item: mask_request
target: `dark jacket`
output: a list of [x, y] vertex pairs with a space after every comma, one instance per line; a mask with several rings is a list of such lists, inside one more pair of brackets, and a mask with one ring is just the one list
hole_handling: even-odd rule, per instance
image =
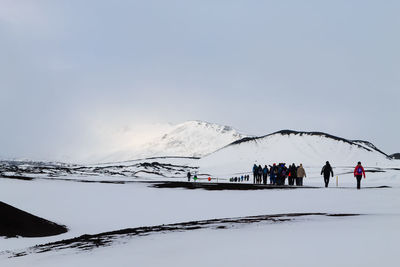
[[263, 175], [266, 176], [268, 175], [269, 171], [268, 172], [268, 168], [266, 165], [263, 169]]
[[270, 177], [272, 178], [276, 178], [277, 176], [277, 166], [271, 166], [270, 169]]
[[321, 176], [323, 173], [324, 177], [329, 177], [331, 173], [332, 178], [334, 174], [333, 175], [333, 171], [331, 166], [328, 162], [325, 166], [324, 165], [321, 171]]
[[297, 178], [297, 168], [293, 163], [289, 168], [289, 174], [290, 178]]
[[263, 171], [263, 169], [260, 164], [257, 169], [257, 173], [258, 175], [262, 175]]
[[257, 172], [257, 165], [255, 164], [254, 163], [253, 167], [252, 171], [253, 169], [253, 174], [256, 174]]

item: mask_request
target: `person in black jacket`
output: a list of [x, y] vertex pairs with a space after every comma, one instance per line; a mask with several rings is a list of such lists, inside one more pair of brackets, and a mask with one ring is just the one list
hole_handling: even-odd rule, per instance
[[281, 185], [285, 185], [285, 180], [288, 174], [288, 170], [284, 163], [280, 163], [278, 167], [277, 184], [278, 185], [283, 186]]
[[267, 183], [267, 179], [269, 171], [267, 165], [265, 165], [263, 169], [263, 184], [266, 185]]
[[253, 173], [253, 184], [257, 183], [256, 182], [257, 175], [258, 169], [256, 164], [254, 164], [252, 169]]
[[330, 161], [327, 161], [325, 167], [324, 165], [321, 171], [321, 175], [323, 174], [324, 177], [325, 187], [328, 187], [330, 176], [330, 174], [333, 178], [333, 171], [331, 166], [329, 162]]
[[294, 163], [293, 164], [289, 166], [289, 172], [288, 177], [289, 185], [294, 185], [294, 181], [296, 180], [297, 176], [297, 168]]
[[257, 179], [256, 183], [259, 184], [261, 184], [261, 182], [263, 171], [263, 169], [260, 164], [257, 169]]
[[276, 185], [277, 176], [277, 172], [278, 173], [276, 164], [274, 163], [272, 167], [270, 164], [270, 184], [275, 185]]

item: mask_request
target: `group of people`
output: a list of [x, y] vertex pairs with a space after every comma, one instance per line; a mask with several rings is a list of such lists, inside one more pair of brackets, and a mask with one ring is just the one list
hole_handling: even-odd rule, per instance
[[253, 184], [268, 184], [268, 177], [268, 175], [270, 180], [269, 184], [274, 185], [285, 185], [286, 178], [288, 178], [288, 184], [292, 185], [296, 184], [298, 186], [303, 186], [303, 178], [307, 176], [304, 168], [301, 163], [298, 167], [294, 163], [287, 168], [286, 163], [280, 163], [278, 164], [274, 163], [273, 166], [269, 165], [269, 169], [267, 165], [263, 166], [254, 164], [252, 171], [253, 173]]
[[250, 178], [249, 175], [241, 175], [243, 176], [232, 177], [228, 180], [231, 182], [240, 182], [249, 181]]
[[[288, 178], [288, 185], [303, 186], [303, 178], [307, 176], [304, 168], [301, 163], [298, 167], [294, 163], [288, 167], [287, 167], [285, 163], [279, 163], [278, 165], [274, 163], [271, 167], [271, 165], [262, 167], [263, 166], [254, 164], [252, 169], [253, 175], [253, 184], [266, 184], [269, 182], [267, 180], [269, 175], [270, 180], [269, 184], [276, 185], [285, 185], [286, 178]], [[330, 178], [334, 176], [333, 169], [328, 160], [326, 164], [322, 167], [321, 174], [324, 178], [325, 187], [328, 187]], [[365, 171], [363, 167], [359, 161], [354, 170], [354, 176], [357, 180], [357, 189], [360, 189], [361, 185], [361, 180], [363, 176], [365, 180]]]
[[[282, 163], [276, 164], [271, 165], [262, 167], [263, 166], [254, 164], [252, 171], [253, 175], [253, 184], [268, 184], [268, 177], [270, 178], [269, 184], [274, 185], [285, 185], [286, 178], [288, 178], [288, 185], [303, 186], [303, 178], [307, 176], [304, 168], [302, 164], [297, 167], [294, 163], [287, 168], [286, 163]], [[330, 178], [334, 176], [333, 169], [328, 160], [326, 163], [321, 170], [321, 174], [324, 178], [325, 187], [328, 187]], [[362, 177], [365, 179], [365, 171], [363, 167], [359, 161], [354, 170], [353, 174], [357, 181], [357, 189], [360, 189]], [[238, 177], [232, 177], [228, 180], [231, 182], [242, 182], [251, 180], [249, 175], [243, 175]], [[191, 180], [192, 176], [189, 171], [187, 174], [188, 183]], [[198, 179], [197, 174], [194, 174], [193, 179], [195, 182]], [[212, 179], [209, 177], [209, 182]]]

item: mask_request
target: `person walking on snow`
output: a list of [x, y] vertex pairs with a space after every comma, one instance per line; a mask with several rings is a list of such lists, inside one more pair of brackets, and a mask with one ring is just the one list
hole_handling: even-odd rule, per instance
[[257, 184], [261, 184], [261, 180], [263, 172], [263, 169], [260, 164], [257, 169]]
[[297, 176], [297, 168], [293, 162], [292, 165], [289, 166], [288, 183], [290, 185], [294, 185], [294, 181], [296, 180]]
[[354, 170], [354, 177], [356, 177], [357, 181], [357, 189], [360, 189], [360, 186], [362, 177], [363, 175], [365, 180], [366, 175], [365, 177], [365, 172], [363, 166], [362, 167], [361, 162], [358, 162], [358, 163]]
[[191, 174], [189, 171], [187, 174], [188, 182], [190, 182]]
[[255, 163], [253, 166], [253, 170], [252, 168], [253, 172], [253, 184], [257, 183], [256, 182], [257, 170], [257, 166]]
[[269, 171], [267, 165], [265, 165], [263, 169], [263, 184], [266, 185], [267, 183], [267, 179]]
[[302, 164], [300, 164], [300, 165], [297, 169], [297, 175], [296, 182], [296, 186], [303, 186], [303, 178], [307, 176], [306, 175], [305, 169], [304, 169]]
[[270, 166], [270, 184], [275, 185], [276, 183], [277, 171], [277, 167], [275, 163], [274, 162], [273, 166]]
[[324, 177], [325, 187], [328, 187], [330, 175], [330, 173], [333, 178], [333, 171], [331, 166], [329, 162], [330, 161], [327, 161], [325, 167], [324, 165], [321, 171], [321, 175], [323, 174]]

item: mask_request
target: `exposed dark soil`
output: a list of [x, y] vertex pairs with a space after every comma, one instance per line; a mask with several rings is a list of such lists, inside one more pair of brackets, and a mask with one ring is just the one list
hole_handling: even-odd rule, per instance
[[391, 158], [399, 160], [400, 158], [400, 153], [395, 153], [389, 156], [391, 157]]
[[25, 251], [13, 252], [9, 252], [11, 257], [19, 257], [34, 253], [41, 253], [51, 251], [57, 251], [65, 249], [91, 250], [98, 247], [109, 246], [116, 241], [121, 242], [123, 238], [141, 236], [146, 236], [151, 234], [160, 233], [181, 232], [202, 229], [216, 229], [214, 230], [232, 228], [239, 225], [265, 222], [274, 223], [279, 223], [293, 221], [300, 217], [311, 216], [327, 216], [331, 217], [352, 216], [357, 216], [360, 214], [339, 214], [317, 213], [291, 213], [287, 214], [266, 215], [254, 216], [240, 217], [193, 221], [187, 222], [144, 227], [130, 228], [109, 232], [105, 232], [93, 235], [83, 235], [78, 237], [45, 244], [32, 247]]
[[30, 181], [35, 179], [31, 177], [29, 177], [17, 175], [0, 175], [0, 178], [5, 178], [12, 179], [21, 180]]
[[223, 183], [201, 182], [190, 182], [168, 181], [163, 181], [161, 182], [155, 182], [150, 186], [157, 188], [179, 188], [194, 189], [217, 190], [254, 190], [277, 189], [303, 189], [318, 188], [320, 187], [302, 186], [293, 186], [285, 185], [281, 186], [275, 185], [253, 184], [243, 183]]
[[61, 234], [67, 232], [68, 230], [65, 226], [54, 223], [21, 210], [13, 207], [5, 203], [0, 201], [0, 236], [13, 237], [21, 236], [24, 237], [40, 237], [51, 236]]

